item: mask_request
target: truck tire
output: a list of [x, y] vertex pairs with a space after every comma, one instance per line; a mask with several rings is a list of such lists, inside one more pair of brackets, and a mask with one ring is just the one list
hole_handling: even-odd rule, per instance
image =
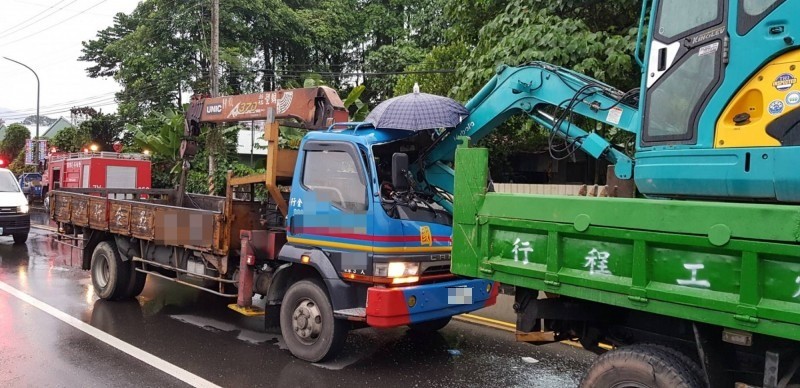
[[14, 244], [23, 244], [27, 241], [29, 232], [25, 232], [23, 233], [14, 233], [13, 236]]
[[103, 241], [98, 244], [92, 253], [91, 264], [90, 268], [92, 281], [96, 294], [103, 300], [118, 300], [127, 297], [128, 288], [131, 278], [130, 272], [131, 268], [131, 264], [122, 261], [114, 243], [110, 241]]
[[450, 321], [452, 317], [444, 317], [446, 318], [441, 318], [423, 322], [411, 324], [408, 325], [412, 332], [421, 333], [430, 333], [435, 332], [445, 327]]
[[643, 345], [633, 345], [610, 351], [600, 356], [593, 364], [584, 377], [580, 386], [586, 388], [631, 387], [650, 388], [700, 388], [704, 386], [692, 370], [679, 359], [659, 346]]
[[348, 331], [348, 322], [334, 318], [333, 309], [326, 291], [319, 281], [307, 279], [291, 285], [283, 298], [280, 313], [280, 325], [283, 338], [288, 348], [295, 357], [311, 362], [318, 362], [335, 356], [341, 349], [344, 344]]
[[122, 265], [126, 266], [130, 265], [130, 277], [127, 289], [124, 294], [124, 298], [134, 298], [139, 295], [140, 295], [145, 285], [147, 277], [147, 274], [135, 270], [135, 262], [131, 260], [127, 262], [122, 262]]
[[701, 365], [684, 352], [680, 350], [667, 345], [655, 344], [646, 344], [646, 346], [651, 346], [669, 354], [673, 357], [677, 359], [686, 366], [701, 384], [702, 387], [707, 387], [705, 373], [702, 368]]

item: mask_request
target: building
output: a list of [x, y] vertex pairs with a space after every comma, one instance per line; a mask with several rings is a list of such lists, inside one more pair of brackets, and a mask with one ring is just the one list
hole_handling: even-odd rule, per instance
[[237, 134], [237, 146], [236, 148], [238, 159], [241, 163], [248, 165], [253, 168], [261, 168], [265, 167], [265, 163], [267, 152], [267, 142], [264, 138], [264, 131], [256, 128], [252, 130], [248, 129], [240, 129]]
[[[53, 139], [62, 129], [74, 127], [69, 121], [62, 117], [59, 117], [53, 124], [43, 131], [40, 126], [40, 137], [47, 139]], [[33, 134], [35, 129], [30, 132]]]

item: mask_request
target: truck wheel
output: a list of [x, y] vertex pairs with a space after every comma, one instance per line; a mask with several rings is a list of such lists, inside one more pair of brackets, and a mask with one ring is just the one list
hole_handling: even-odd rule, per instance
[[647, 344], [645, 346], [657, 348], [671, 355], [672, 357], [677, 359], [686, 366], [701, 384], [701, 386], [706, 387], [705, 380], [706, 382], [705, 373], [700, 364], [680, 350], [666, 345], [656, 344]]
[[348, 333], [347, 322], [334, 318], [333, 311], [328, 295], [318, 281], [310, 280], [302, 280], [290, 286], [283, 299], [280, 314], [280, 325], [283, 338], [292, 354], [301, 359], [311, 362], [317, 362], [335, 356], [343, 346]]
[[24, 232], [26, 233], [14, 233], [13, 236], [14, 244], [23, 244], [27, 241], [29, 232]]
[[450, 321], [452, 317], [444, 317], [446, 318], [441, 318], [423, 322], [411, 324], [408, 325], [411, 331], [418, 333], [430, 333], [435, 332], [445, 327]]
[[125, 298], [129, 287], [131, 265], [122, 261], [113, 242], [103, 241], [97, 245], [93, 252], [91, 260], [91, 277], [95, 292], [101, 299], [108, 300], [115, 300]]
[[147, 277], [147, 274], [135, 270], [136, 266], [136, 262], [131, 260], [128, 262], [123, 262], [122, 265], [130, 265], [130, 277], [127, 289], [124, 294], [124, 298], [134, 298], [139, 295], [140, 295], [145, 285]]
[[626, 387], [649, 388], [700, 388], [704, 386], [692, 370], [679, 359], [657, 346], [641, 345], [633, 345], [607, 352], [597, 359], [582, 380], [581, 387], [586, 388]]

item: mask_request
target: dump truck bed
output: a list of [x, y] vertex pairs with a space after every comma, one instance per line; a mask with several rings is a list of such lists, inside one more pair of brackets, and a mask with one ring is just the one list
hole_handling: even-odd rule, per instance
[[488, 152], [483, 148], [459, 148], [457, 155], [452, 270], [455, 274], [489, 279], [508, 284], [565, 296], [800, 341], [800, 206], [671, 200], [570, 197], [495, 193], [486, 191]]

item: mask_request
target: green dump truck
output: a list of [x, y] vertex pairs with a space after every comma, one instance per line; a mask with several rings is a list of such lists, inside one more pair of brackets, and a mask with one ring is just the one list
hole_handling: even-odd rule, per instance
[[[500, 66], [491, 80], [466, 105], [469, 113], [443, 142], [464, 141], [452, 164], [445, 165], [434, 154], [417, 181], [454, 195], [452, 272], [458, 275], [492, 280], [516, 287], [517, 339], [542, 343], [575, 338], [587, 349], [602, 354], [583, 378], [583, 387], [715, 387], [748, 386], [785, 387], [800, 384], [800, 176], [797, 169], [800, 164], [800, 47], [794, 15], [800, 15], [800, 1], [721, 1], [656, 0], [643, 2], [639, 46], [634, 57], [642, 69], [640, 87], [624, 92], [586, 76], [551, 64], [535, 62], [516, 67]], [[487, 133], [513, 115], [524, 115], [549, 133], [549, 154], [562, 160], [579, 151], [610, 164], [606, 197], [566, 197], [493, 193], [488, 187], [488, 150], [468, 147], [465, 135]], [[602, 134], [629, 132], [629, 148]], [[454, 188], [439, 177], [455, 169]]]
[[[516, 286], [517, 337], [521, 340], [543, 343], [577, 338], [586, 349], [603, 353], [586, 376], [596, 377], [616, 365], [607, 359], [632, 357], [628, 349], [665, 358], [659, 362], [686, 365], [689, 372], [697, 374], [700, 385], [731, 386], [735, 381], [770, 387], [794, 377], [798, 364], [797, 357], [800, 323], [800, 247], [797, 243], [800, 218], [800, 208], [794, 206], [623, 198], [567, 197], [486, 192], [488, 150], [480, 148], [461, 148], [457, 151], [452, 272], [456, 274], [493, 280]], [[618, 348], [607, 353], [598, 346], [603, 342]]]

